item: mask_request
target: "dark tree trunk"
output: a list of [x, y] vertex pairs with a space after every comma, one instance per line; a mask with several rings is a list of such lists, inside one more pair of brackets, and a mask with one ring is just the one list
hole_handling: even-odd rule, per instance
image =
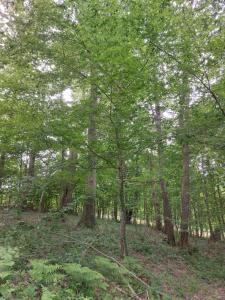
[[159, 104], [156, 104], [155, 113], [155, 119], [156, 127], [158, 135], [158, 142], [157, 140], [158, 148], [159, 172], [159, 178], [162, 195], [163, 203], [163, 208], [164, 226], [164, 230], [166, 234], [168, 239], [168, 243], [173, 246], [175, 245], [175, 241], [174, 228], [172, 220], [172, 215], [169, 198], [168, 195], [167, 186], [164, 177], [164, 171], [165, 167], [164, 165], [163, 140], [161, 126], [161, 113]]
[[160, 183], [162, 194], [163, 201], [164, 219], [164, 230], [166, 234], [168, 239], [168, 243], [173, 246], [175, 246], [175, 242], [174, 229], [172, 219], [172, 214], [168, 196], [167, 187], [164, 180], [162, 179], [160, 179]]
[[96, 156], [92, 148], [97, 140], [96, 133], [96, 121], [97, 95], [97, 87], [94, 85], [91, 86], [90, 109], [89, 116], [88, 139], [88, 151], [89, 149], [88, 158], [88, 174], [86, 188], [86, 197], [83, 208], [83, 213], [79, 222], [78, 225], [83, 225], [87, 227], [93, 228], [96, 222], [95, 217], [95, 211], [96, 189]]
[[160, 209], [160, 205], [159, 200], [157, 195], [156, 186], [156, 182], [154, 181], [152, 185], [152, 196], [153, 204], [155, 212], [155, 224], [156, 230], [161, 231], [162, 229], [161, 214]]
[[126, 209], [126, 224], [131, 224], [132, 214], [133, 216], [133, 210], [131, 209]]
[[76, 171], [76, 165], [77, 153], [72, 149], [70, 149], [69, 154], [69, 158], [68, 158], [66, 170], [71, 174], [71, 179], [68, 180], [64, 186], [60, 200], [60, 208], [66, 207], [66, 206], [72, 202], [73, 197], [74, 185], [73, 178], [74, 174]]
[[114, 197], [113, 208], [113, 216], [115, 221], [117, 222], [118, 220], [118, 200], [116, 196]]
[[69, 184], [64, 188], [64, 190], [61, 196], [60, 203], [60, 207], [62, 208], [68, 206], [68, 204], [72, 202], [73, 190], [73, 186]]

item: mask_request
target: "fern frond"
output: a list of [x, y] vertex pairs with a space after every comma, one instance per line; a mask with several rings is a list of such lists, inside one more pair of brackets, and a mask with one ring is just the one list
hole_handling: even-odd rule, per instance
[[33, 280], [38, 281], [36, 282], [41, 282], [49, 284], [50, 283], [56, 283], [64, 278], [64, 275], [57, 272], [62, 268], [61, 265], [55, 264], [56, 265], [50, 264], [49, 265], [47, 260], [39, 259], [33, 259], [35, 260], [31, 260], [31, 264], [32, 268], [29, 272], [29, 273]]
[[56, 295], [47, 288], [43, 286], [42, 289], [42, 293], [41, 300], [52, 300], [54, 299]]

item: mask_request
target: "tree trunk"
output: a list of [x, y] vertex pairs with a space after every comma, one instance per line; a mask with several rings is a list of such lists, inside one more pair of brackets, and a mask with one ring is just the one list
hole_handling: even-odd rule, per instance
[[199, 237], [199, 221], [197, 215], [197, 213], [196, 208], [194, 203], [193, 208], [194, 217], [195, 229], [195, 233], [196, 237]]
[[78, 225], [83, 225], [87, 227], [93, 228], [96, 222], [95, 217], [95, 211], [96, 189], [96, 156], [92, 148], [97, 140], [96, 133], [96, 122], [95, 117], [96, 119], [97, 97], [97, 88], [93, 83], [91, 87], [90, 108], [89, 116], [88, 139], [88, 172], [86, 188], [86, 197], [85, 202], [83, 208], [83, 213], [79, 222]]
[[68, 164], [66, 168], [66, 169], [71, 175], [71, 179], [68, 180], [64, 186], [60, 200], [60, 208], [66, 207], [68, 204], [72, 202], [73, 196], [74, 187], [73, 176], [76, 170], [76, 160], [77, 156], [76, 152], [72, 149], [70, 149], [69, 153], [69, 157], [67, 162]]
[[126, 209], [126, 224], [131, 224], [132, 214], [133, 216], [133, 210], [131, 209]]
[[172, 219], [172, 214], [168, 196], [167, 187], [165, 181], [162, 179], [160, 179], [160, 183], [162, 194], [163, 201], [164, 219], [164, 230], [167, 235], [169, 245], [175, 246], [175, 242], [174, 229]]
[[120, 250], [121, 256], [122, 258], [128, 255], [127, 245], [126, 238], [126, 210], [124, 194], [124, 164], [122, 158], [120, 158], [118, 164], [118, 169], [119, 189], [119, 196], [121, 212], [120, 213]]
[[36, 157], [35, 153], [31, 151], [29, 154], [29, 160], [28, 164], [27, 175], [30, 177], [34, 177], [35, 173], [35, 161]]
[[[156, 230], [160, 231], [162, 230], [162, 226], [161, 215], [159, 199], [157, 193], [157, 185], [158, 183], [155, 178], [154, 178], [152, 182], [152, 200], [154, 209], [155, 217], [155, 226]], [[149, 164], [150, 176], [151, 174], [151, 173], [154, 169], [154, 165], [152, 157], [149, 154]], [[158, 123], [157, 126], [159, 125]], [[159, 127], [158, 129], [160, 129]]]
[[163, 146], [164, 148], [163, 142], [161, 126], [161, 113], [159, 104], [156, 104], [155, 111], [155, 119], [156, 127], [158, 135], [158, 141], [157, 139], [158, 149], [159, 171], [159, 178], [162, 195], [163, 203], [164, 228], [166, 235], [167, 233], [168, 243], [174, 247], [175, 243], [174, 228], [172, 220], [172, 215], [169, 198], [168, 195], [167, 187], [166, 183], [164, 179], [164, 159]]
[[225, 212], [223, 200], [221, 194], [219, 185], [217, 184], [216, 188], [218, 196], [220, 210], [222, 223], [223, 225], [223, 229], [222, 234], [224, 239], [225, 222], [224, 213]]
[[183, 147], [182, 151], [183, 157], [183, 174], [182, 179], [181, 198], [182, 202], [181, 217], [181, 224], [180, 243], [181, 247], [186, 247], [188, 246], [188, 242], [189, 222], [189, 148], [188, 144], [184, 144]]
[[5, 154], [2, 153], [0, 156], [0, 190], [2, 186], [3, 177], [4, 179], [5, 165]]
[[152, 197], [153, 203], [155, 214], [155, 224], [156, 230], [161, 231], [162, 229], [161, 216], [160, 209], [160, 205], [159, 200], [157, 195], [156, 186], [156, 182], [154, 181], [152, 185]]
[[44, 196], [45, 192], [43, 191], [42, 191], [39, 203], [39, 209], [38, 207], [39, 212], [45, 212], [46, 211], [45, 202], [45, 197]]
[[189, 203], [190, 199], [189, 190], [189, 172], [190, 158], [188, 140], [188, 136], [187, 132], [189, 117], [189, 96], [190, 92], [189, 88], [188, 79], [184, 73], [183, 79], [183, 83], [184, 87], [182, 98], [180, 102], [180, 113], [179, 117], [181, 133], [182, 160], [182, 167], [181, 192], [181, 217], [180, 240], [180, 247], [188, 247], [189, 229]]
[[147, 195], [144, 194], [144, 218], [146, 222], [146, 224], [149, 228], [150, 226], [150, 220], [149, 209], [147, 201], [148, 199], [147, 200]]
[[35, 164], [36, 154], [32, 151], [31, 150], [28, 156], [28, 162], [24, 171], [26, 177], [27, 183], [22, 192], [22, 199], [23, 197], [22, 204], [22, 208], [27, 209], [33, 210], [34, 208], [34, 204], [32, 200], [30, 195], [30, 191], [32, 186], [35, 174]]
[[114, 197], [113, 206], [113, 216], [115, 221], [117, 222], [118, 220], [118, 200], [116, 196]]
[[210, 239], [213, 240], [214, 240], [214, 235], [212, 223], [210, 215], [209, 202], [208, 196], [208, 192], [206, 184], [206, 179], [205, 181], [204, 174], [202, 179], [203, 183], [203, 188], [204, 200], [206, 207], [206, 211], [208, 222], [210, 233]]

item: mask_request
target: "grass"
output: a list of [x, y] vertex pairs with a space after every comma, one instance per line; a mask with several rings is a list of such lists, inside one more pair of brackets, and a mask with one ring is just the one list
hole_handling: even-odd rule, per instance
[[[37, 213], [24, 213], [19, 215], [13, 211], [6, 214], [1, 213], [0, 246], [18, 248], [20, 254], [13, 268], [17, 272], [25, 272], [29, 267], [29, 262], [34, 259], [47, 259], [51, 264], [76, 263], [89, 268], [102, 274], [109, 287], [106, 294], [102, 295], [97, 288], [95, 295], [90, 298], [80, 298], [81, 299], [144, 299], [165, 299], [208, 300], [225, 300], [225, 242], [209, 243], [204, 239], [192, 241], [195, 251], [182, 250], [177, 247], [172, 249], [165, 241], [163, 235], [143, 225], [127, 225], [127, 232], [128, 247], [130, 256], [120, 263], [141, 280], [137, 280], [116, 264], [103, 259], [101, 252], [120, 261], [119, 252], [119, 224], [108, 220], [99, 220], [96, 228], [92, 230], [83, 228], [76, 229], [77, 218], [73, 216], [66, 216], [62, 218], [57, 214], [41, 215]], [[147, 294], [147, 285], [151, 286]], [[39, 299], [37, 295], [36, 298], [23, 298], [26, 299]], [[141, 282], [147, 283], [145, 287]], [[65, 299], [74, 299], [69, 297]]]

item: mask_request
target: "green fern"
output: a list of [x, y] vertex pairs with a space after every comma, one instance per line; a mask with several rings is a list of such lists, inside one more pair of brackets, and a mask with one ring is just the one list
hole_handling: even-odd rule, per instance
[[15, 260], [18, 256], [18, 249], [16, 248], [5, 247], [1, 246], [0, 249], [0, 297], [4, 297], [2, 299], [9, 299], [13, 291], [14, 293], [15, 288], [11, 285], [10, 280], [14, 273], [12, 269], [15, 263]]
[[39, 283], [44, 284], [55, 284], [60, 281], [65, 277], [63, 274], [58, 272], [61, 268], [61, 265], [55, 264], [49, 264], [47, 260], [37, 259], [31, 260], [31, 263], [32, 268], [29, 272], [30, 275], [33, 280]]
[[47, 288], [43, 286], [42, 287], [42, 293], [41, 300], [53, 300], [55, 298], [55, 294], [52, 292]]
[[16, 247], [15, 249], [8, 247], [2, 247], [1, 245], [0, 250], [0, 276], [5, 272], [10, 271], [14, 264], [15, 264], [15, 260], [18, 256], [18, 250]]
[[126, 270], [120, 267], [115, 263], [106, 258], [99, 256], [98, 255], [95, 259], [95, 266], [98, 271], [104, 276], [109, 279], [119, 283], [125, 283], [127, 282], [124, 275], [127, 273]]
[[0, 247], [0, 278], [3, 282], [13, 274], [12, 269], [15, 263], [15, 260], [18, 256], [18, 249], [15, 248], [15, 249], [8, 247]]
[[89, 295], [94, 293], [95, 289], [100, 289], [104, 290], [107, 288], [107, 284], [105, 283], [104, 278], [101, 274], [88, 268], [75, 263], [68, 263], [63, 265], [55, 264], [49, 264], [48, 260], [39, 259], [35, 259], [30, 261], [32, 268], [29, 272], [30, 275], [35, 284], [38, 284], [42, 291], [42, 296], [41, 300], [48, 300], [55, 299], [55, 294], [51, 290], [56, 291], [60, 286], [60, 284], [67, 274], [67, 282], [72, 290], [79, 293], [81, 292]]
[[64, 264], [63, 268], [67, 275], [68, 274], [71, 278], [72, 282], [76, 284], [78, 286], [84, 286], [88, 289], [92, 289], [99, 288], [105, 290], [108, 286], [104, 280], [104, 277], [99, 273], [90, 269], [91, 268], [86, 267], [82, 267], [81, 265], [74, 263], [66, 263], [68, 264]]

